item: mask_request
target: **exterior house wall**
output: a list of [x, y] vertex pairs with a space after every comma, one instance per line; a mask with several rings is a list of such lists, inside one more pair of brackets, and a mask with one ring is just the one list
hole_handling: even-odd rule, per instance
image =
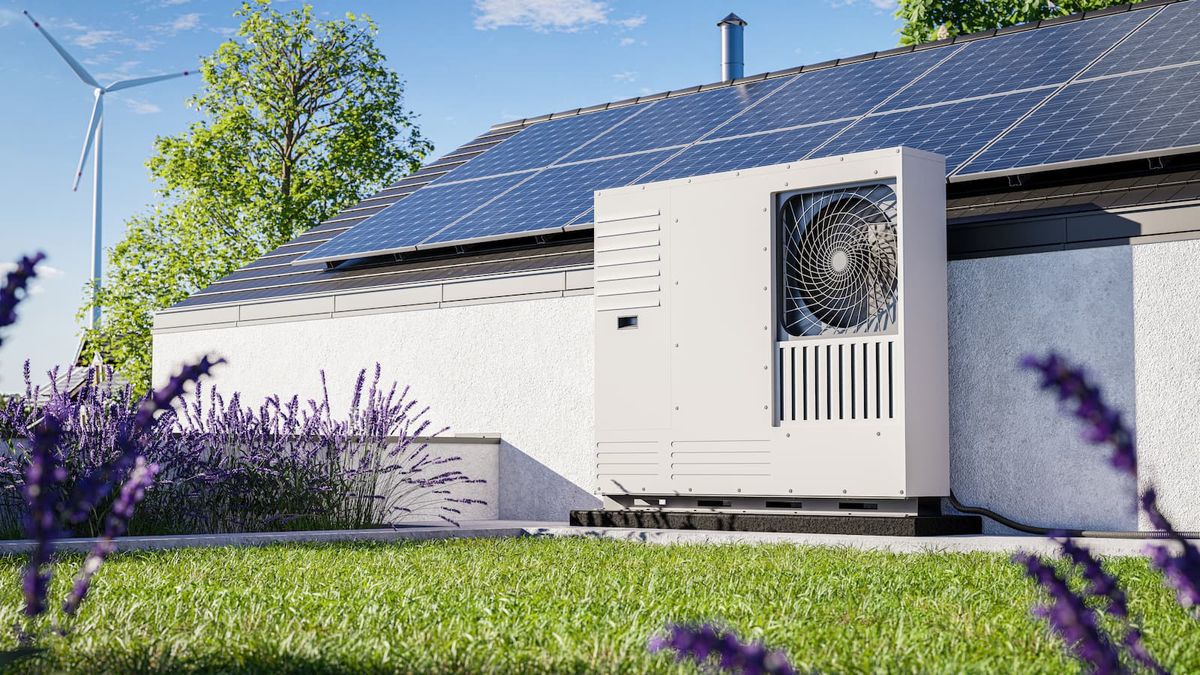
[[[449, 425], [448, 434], [499, 434], [499, 518], [563, 521], [571, 508], [596, 508], [601, 502], [590, 494], [592, 475], [592, 300], [589, 295], [311, 320], [304, 320], [160, 333], [154, 336], [154, 376], [160, 383], [181, 363], [207, 353], [216, 353], [230, 362], [215, 372], [212, 383], [223, 391], [240, 391], [244, 402], [258, 401], [271, 394], [317, 396], [320, 391], [319, 369], [325, 369], [333, 411], [347, 407], [358, 371], [382, 363], [384, 380], [410, 385], [410, 395], [428, 407], [435, 427]], [[463, 445], [455, 453], [498, 452], [489, 446]]]
[[[1032, 524], [1093, 529], [1136, 529], [1139, 525], [1135, 510], [1136, 485], [1107, 466], [1104, 450], [1082, 442], [1077, 423], [1059, 412], [1053, 398], [1036, 390], [1036, 376], [1015, 367], [1021, 355], [1055, 349], [1088, 366], [1110, 401], [1135, 417], [1141, 449], [1142, 484], [1153, 477], [1161, 492], [1164, 509], [1182, 529], [1200, 529], [1200, 504], [1194, 488], [1200, 479], [1200, 359], [1194, 354], [1200, 331], [1193, 318], [1200, 314], [1200, 241], [1189, 240], [956, 261], [950, 263], [951, 484], [958, 498]], [[313, 395], [319, 385], [317, 368], [326, 368], [335, 405], [344, 405], [357, 370], [383, 362], [385, 377], [411, 384], [413, 392], [452, 433], [499, 433], [500, 518], [563, 520], [570, 508], [593, 508], [592, 410], [593, 306], [591, 295], [558, 294], [530, 299], [352, 316], [332, 315], [274, 323], [230, 323], [160, 330], [155, 336], [155, 377], [160, 382], [178, 363], [210, 351], [231, 361], [214, 379], [220, 388], [241, 390], [246, 401], [274, 393]]]

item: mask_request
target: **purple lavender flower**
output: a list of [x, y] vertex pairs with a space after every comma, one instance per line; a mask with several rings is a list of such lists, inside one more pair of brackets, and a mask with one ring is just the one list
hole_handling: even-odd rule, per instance
[[15, 268], [7, 273], [4, 286], [0, 288], [0, 327], [11, 325], [16, 321], [16, 307], [26, 295], [28, 282], [37, 275], [36, 267], [46, 256], [40, 252], [32, 256], [24, 256], [17, 263]]
[[59, 501], [61, 497], [59, 486], [66, 476], [57, 453], [62, 433], [62, 421], [49, 412], [43, 418], [33, 433], [30, 461], [25, 473], [25, 493], [27, 504], [25, 531], [27, 537], [34, 541], [34, 548], [24, 573], [25, 614], [30, 617], [38, 616], [46, 610], [45, 600], [52, 572], [51, 562], [55, 541], [61, 534], [58, 519]]
[[205, 355], [195, 364], [184, 366], [178, 374], [172, 377], [166, 385], [155, 391], [144, 400], [133, 423], [135, 434], [147, 429], [157, 413], [170, 408], [175, 401], [183, 395], [189, 385], [210, 372], [213, 367], [225, 363], [224, 359], [219, 358], [214, 361]]
[[1100, 562], [1094, 558], [1089, 550], [1079, 545], [1071, 539], [1059, 533], [1052, 533], [1051, 538], [1058, 543], [1064, 555], [1081, 568], [1083, 577], [1088, 583], [1087, 592], [1092, 595], [1104, 599], [1106, 613], [1125, 620], [1129, 615], [1126, 595], [1115, 578], [1102, 569]]
[[1161, 545], [1153, 545], [1146, 548], [1152, 563], [1163, 575], [1168, 584], [1176, 590], [1179, 603], [1186, 607], [1200, 607], [1200, 552], [1194, 544], [1180, 534], [1158, 508], [1156, 491], [1152, 488], [1145, 491], [1141, 498], [1142, 507], [1154, 527], [1167, 533], [1176, 543], [1180, 549], [1179, 555], [1172, 555], [1169, 547]]
[[1121, 414], [1107, 404], [1097, 386], [1090, 382], [1083, 369], [1071, 366], [1063, 357], [1052, 352], [1043, 359], [1030, 355], [1021, 360], [1021, 367], [1039, 371], [1042, 377], [1041, 388], [1054, 391], [1060, 401], [1069, 402], [1074, 405], [1073, 415], [1085, 423], [1083, 438], [1092, 444], [1106, 444], [1113, 447], [1109, 462], [1112, 466], [1130, 475], [1136, 475], [1136, 455], [1133, 432], [1122, 420]]
[[75, 579], [73, 587], [63, 605], [64, 612], [69, 616], [74, 616], [87, 594], [93, 577], [109, 554], [115, 549], [114, 538], [124, 535], [133, 516], [135, 507], [143, 499], [146, 490], [152, 483], [160, 467], [154, 464], [147, 464], [144, 458], [139, 456], [110, 511], [103, 536], [89, 554]]
[[1032, 578], [1049, 594], [1051, 601], [1049, 605], [1034, 607], [1033, 614], [1048, 621], [1051, 627], [1064, 641], [1075, 656], [1099, 675], [1123, 672], [1118, 650], [1100, 629], [1096, 613], [1086, 605], [1083, 599], [1072, 591], [1064, 580], [1058, 576], [1054, 569], [1036, 556], [1018, 553], [1012, 560], [1024, 567], [1028, 576]]
[[701, 666], [712, 656], [716, 656], [719, 668], [747, 675], [794, 675], [795, 671], [782, 651], [769, 651], [760, 643], [742, 643], [733, 632], [722, 631], [710, 624], [692, 625], [670, 624], [666, 634], [652, 637], [648, 645], [649, 650], [655, 653], [666, 650], [674, 651], [678, 661], [690, 659]]
[[1120, 588], [1118, 580], [1105, 571], [1089, 550], [1059, 533], [1052, 533], [1052, 537], [1059, 545], [1064, 555], [1081, 569], [1083, 578], [1088, 582], [1086, 592], [1094, 597], [1103, 599], [1105, 612], [1126, 622], [1126, 630], [1121, 642], [1126, 648], [1128, 652], [1137, 662], [1156, 673], [1166, 672], [1150, 654], [1144, 643], [1141, 632], [1134, 626], [1128, 625], [1129, 613], [1126, 593]]

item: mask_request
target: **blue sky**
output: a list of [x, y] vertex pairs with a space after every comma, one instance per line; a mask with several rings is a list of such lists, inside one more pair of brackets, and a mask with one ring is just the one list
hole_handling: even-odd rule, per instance
[[[380, 26], [378, 41], [393, 68], [407, 80], [407, 103], [420, 117], [421, 128], [442, 155], [497, 122], [718, 80], [719, 74], [718, 20], [732, 10], [746, 19], [746, 69], [749, 74], [893, 47], [898, 40], [893, 0], [443, 0], [388, 2], [380, 0], [315, 0], [317, 13], [337, 17], [348, 11], [370, 14]], [[94, 97], [19, 12], [26, 8], [102, 82], [194, 68], [202, 56], [211, 52], [237, 28], [232, 13], [241, 3], [222, 0], [142, 0], [90, 2], [0, 0], [0, 205], [0, 261], [14, 259], [21, 253], [44, 249], [50, 257], [34, 296], [22, 307], [21, 321], [6, 333], [0, 352], [0, 392], [17, 389], [23, 360], [30, 357], [35, 374], [73, 357], [79, 331], [75, 316], [88, 274], [90, 245], [91, 165], [77, 193], [69, 188]], [[105, 108], [105, 247], [119, 240], [127, 217], [152, 207], [156, 198], [144, 165], [156, 136], [180, 133], [196, 118], [185, 103], [201, 84], [191, 76], [111, 95]]]

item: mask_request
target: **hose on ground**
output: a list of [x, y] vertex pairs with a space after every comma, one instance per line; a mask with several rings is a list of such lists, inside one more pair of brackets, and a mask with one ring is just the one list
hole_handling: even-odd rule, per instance
[[[1063, 528], [1049, 528], [1021, 523], [983, 507], [963, 505], [951, 491], [948, 501], [955, 510], [966, 514], [983, 516], [1007, 527], [1024, 533], [1045, 536], [1055, 533], [1062, 533], [1069, 537], [1082, 538], [1156, 539], [1170, 539], [1170, 535], [1163, 531], [1114, 531], [1086, 530]], [[1200, 539], [1200, 532], [1179, 532], [1184, 539]]]

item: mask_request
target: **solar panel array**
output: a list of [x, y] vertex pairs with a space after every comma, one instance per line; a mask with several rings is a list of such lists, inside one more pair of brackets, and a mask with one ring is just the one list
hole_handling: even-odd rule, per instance
[[535, 122], [431, 184], [301, 257], [297, 262], [330, 261], [518, 236], [551, 233], [589, 224], [594, 190], [903, 145], [944, 154], [950, 177], [976, 177], [1200, 145], [1200, 62], [1200, 6], [1200, 0], [1190, 0], [965, 42], [731, 86]]

